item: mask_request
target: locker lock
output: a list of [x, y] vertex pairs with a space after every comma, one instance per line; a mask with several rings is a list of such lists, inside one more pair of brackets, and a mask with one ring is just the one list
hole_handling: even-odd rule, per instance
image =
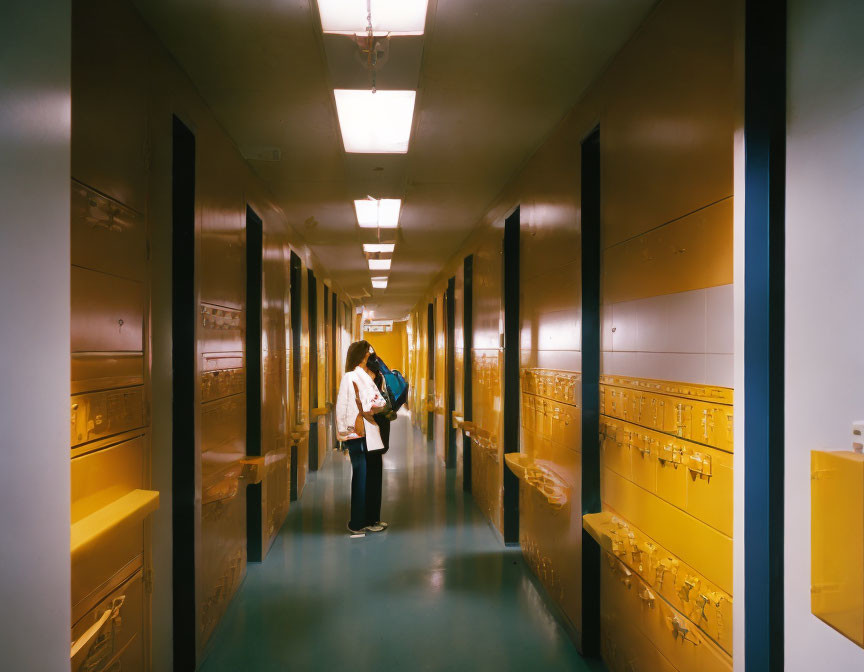
[[681, 462], [682, 449], [678, 447], [666, 444], [662, 449], [658, 455], [658, 460], [663, 463], [671, 463], [676, 468]]
[[692, 590], [697, 587], [700, 582], [698, 578], [692, 576], [688, 576], [683, 582], [679, 590], [679, 597], [684, 602], [689, 602], [691, 589]]
[[643, 584], [640, 587], [639, 591], [638, 596], [649, 608], [653, 609], [655, 605], [655, 596], [648, 587]]
[[699, 641], [689, 637], [690, 630], [685, 620], [677, 614], [666, 618], [668, 621], [676, 639], [679, 639], [683, 642], [689, 642], [694, 645], [698, 645]]
[[725, 597], [715, 592], [699, 593], [700, 610], [701, 618], [708, 621], [708, 617], [705, 612], [708, 603], [713, 604], [718, 610]]
[[709, 477], [712, 475], [711, 468], [711, 455], [695, 452], [689, 456], [688, 463], [688, 470], [702, 476]]

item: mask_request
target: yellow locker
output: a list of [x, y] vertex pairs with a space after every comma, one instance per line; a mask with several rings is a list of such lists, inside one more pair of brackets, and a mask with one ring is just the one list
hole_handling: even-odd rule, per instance
[[604, 467], [601, 478], [602, 500], [609, 510], [623, 514], [636, 526], [690, 565], [698, 568], [701, 573], [729, 594], [732, 589], [732, 539], [680, 509], [638, 486], [610, 469]]
[[122, 670], [144, 670], [145, 663], [143, 630], [146, 617], [142, 576], [142, 570], [138, 570], [135, 574], [96, 605], [72, 627], [71, 672], [112, 672]]
[[847, 451], [811, 451], [811, 609], [813, 614], [858, 645], [864, 647], [864, 454]]

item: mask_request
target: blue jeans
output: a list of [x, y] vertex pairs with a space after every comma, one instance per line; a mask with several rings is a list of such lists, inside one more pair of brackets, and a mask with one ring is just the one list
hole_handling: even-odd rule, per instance
[[376, 523], [380, 518], [383, 467], [381, 451], [367, 452], [365, 438], [350, 440], [346, 442], [352, 466], [351, 495], [351, 517], [348, 525], [350, 529], [358, 531], [369, 525]]

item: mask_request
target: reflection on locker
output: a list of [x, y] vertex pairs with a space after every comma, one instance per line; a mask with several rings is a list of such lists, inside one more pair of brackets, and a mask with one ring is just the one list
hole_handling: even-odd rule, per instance
[[140, 214], [82, 184], [73, 181], [71, 192], [71, 285], [71, 343], [72, 359], [70, 445], [72, 458], [71, 471], [72, 670], [145, 670], [149, 663], [149, 580], [151, 573], [145, 520], [158, 506], [158, 493], [150, 489], [149, 387], [148, 268], [146, 257], [147, 230]]
[[519, 520], [520, 540], [527, 563], [546, 589], [548, 595], [559, 605], [575, 632], [581, 631], [581, 585], [578, 569], [581, 564], [581, 528], [579, 510], [581, 499], [581, 413], [579, 393], [580, 374], [572, 371], [530, 368], [523, 368], [521, 372], [521, 452], [505, 455], [507, 467], [519, 478]]

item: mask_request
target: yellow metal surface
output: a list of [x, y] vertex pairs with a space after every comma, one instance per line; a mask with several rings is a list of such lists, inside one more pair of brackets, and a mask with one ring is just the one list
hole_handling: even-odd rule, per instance
[[727, 653], [732, 653], [732, 596], [718, 587], [681, 559], [641, 530], [621, 517], [608, 512], [583, 515], [583, 527], [600, 545], [603, 550], [623, 563], [632, 574], [639, 577], [654, 594], [668, 602], [670, 606], [690, 620], [704, 635], [715, 642]]
[[642, 378], [609, 374], [600, 376], [600, 385], [629, 388], [679, 397], [690, 398], [705, 401], [711, 401], [723, 404], [733, 405], [735, 391], [730, 388], [681, 382]]
[[602, 471], [601, 491], [604, 508], [623, 517], [684, 561], [696, 569], [709, 580], [728, 593], [732, 593], [732, 538], [722, 533], [611, 470], [605, 467]]
[[158, 508], [159, 500], [159, 491], [145, 490], [134, 490], [71, 525], [71, 552], [73, 557], [87, 550], [102, 540], [120, 526], [138, 523]]
[[485, 351], [475, 350], [473, 359], [474, 411], [473, 423], [476, 429], [471, 433], [472, 443], [472, 494], [478, 505], [493, 524], [500, 530], [503, 523], [503, 449], [498, 438], [501, 430], [501, 368], [503, 364], [503, 353], [496, 351]]
[[70, 649], [71, 672], [82, 672], [120, 670], [132, 672], [143, 672], [145, 668], [144, 620], [146, 616], [142, 576], [142, 570], [138, 570], [133, 576], [111, 593], [72, 626], [72, 641]]
[[733, 456], [726, 452], [680, 439], [615, 418], [600, 416], [602, 462], [604, 466], [731, 537], [733, 529]]
[[[702, 633], [693, 621], [676, 609], [626, 565], [610, 553], [603, 553], [601, 564], [601, 604], [602, 622], [608, 633], [604, 648], [611, 659], [606, 660], [612, 670], [655, 669], [673, 669], [682, 672], [732, 672], [731, 655]], [[627, 637], [635, 632], [641, 634], [639, 638]]]
[[813, 614], [859, 646], [864, 647], [864, 454], [846, 451], [811, 451], [811, 609]]
[[[144, 218], [134, 209], [101, 194], [93, 189], [73, 180], [71, 192], [71, 304], [70, 347], [72, 358], [70, 389], [71, 507], [71, 598], [73, 630], [72, 670], [108, 669], [106, 665], [124, 665], [124, 669], [143, 670], [149, 648], [147, 621], [150, 603], [141, 592], [140, 569], [150, 567], [143, 520], [158, 507], [159, 493], [149, 489], [149, 311], [147, 247], [148, 234]], [[110, 592], [122, 584], [130, 589], [128, 606], [114, 608], [106, 603], [120, 598]], [[121, 636], [117, 632], [121, 610], [127, 617], [126, 629]], [[96, 608], [91, 623], [84, 614]]]
[[[650, 381], [630, 378], [626, 387], [605, 383], [600, 385], [600, 410], [603, 415], [619, 419], [674, 436], [729, 452], [733, 452], [734, 428], [734, 413], [732, 404], [717, 401], [702, 401], [701, 398], [720, 395], [724, 388], [691, 386], [685, 387], [678, 384], [666, 385], [657, 381]], [[686, 393], [687, 397], [676, 396], [662, 388]], [[731, 390], [721, 396], [731, 399]]]
[[581, 482], [581, 444], [580, 373], [571, 371], [524, 367], [521, 372], [522, 393], [521, 398], [521, 452], [505, 454], [506, 464], [520, 480], [520, 540], [527, 563], [577, 631], [581, 630], [581, 585], [579, 578], [582, 532], [578, 509], [571, 502], [579, 502]]
[[659, 228], [604, 250], [603, 255], [603, 300], [607, 303], [615, 303], [733, 283], [732, 198], [728, 198]]

